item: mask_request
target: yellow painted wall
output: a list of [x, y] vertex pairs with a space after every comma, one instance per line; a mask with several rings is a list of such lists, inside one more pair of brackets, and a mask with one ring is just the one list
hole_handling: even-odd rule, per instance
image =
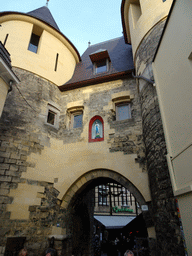
[[175, 4], [169, 20], [153, 65], [153, 69], [162, 118], [168, 152], [167, 158], [169, 163], [169, 168], [172, 180], [173, 191], [178, 200], [185, 237], [188, 251], [188, 255], [192, 255], [192, 245], [191, 241], [192, 225], [191, 213], [192, 209], [192, 154], [192, 117], [191, 104], [192, 92], [191, 88], [192, 84], [192, 59], [190, 58], [192, 50], [191, 46], [192, 30], [192, 18], [191, 14], [192, 6], [192, 2], [189, 0], [184, 1], [178, 0]]
[[[58, 198], [62, 200], [64, 198], [70, 198], [71, 187], [74, 183], [77, 189], [78, 189], [88, 181], [83, 176], [84, 174], [96, 169], [107, 169], [118, 173], [130, 181], [140, 192], [146, 201], [151, 201], [147, 172], [136, 162], [137, 154], [124, 154], [124, 152], [109, 152], [109, 149], [114, 140], [109, 142], [109, 136], [114, 134], [115, 130], [110, 128], [108, 121], [108, 114], [113, 108], [112, 104], [114, 97], [122, 97], [122, 84], [126, 82], [122, 80], [116, 80], [118, 81], [109, 82], [82, 88], [81, 90], [64, 92], [62, 93], [61, 106], [62, 107], [61, 114], [66, 114], [68, 108], [84, 105], [84, 102], [89, 100], [93, 93], [104, 93], [110, 90], [121, 89], [121, 93], [112, 93], [108, 95], [109, 99], [108, 104], [103, 102], [101, 116], [104, 122], [104, 141], [88, 143], [88, 134], [89, 122], [92, 117], [99, 114], [97, 108], [90, 108], [85, 104], [83, 111], [83, 131], [79, 134], [80, 138], [77, 138], [78, 142], [65, 138], [61, 138], [59, 139], [49, 136], [49, 133], [43, 133], [43, 128], [41, 131], [42, 138], [46, 137], [49, 142], [50, 143], [45, 145], [40, 154], [36, 153], [31, 153], [27, 158], [28, 166], [26, 172], [22, 172], [21, 178], [29, 180], [41, 181], [53, 183], [55, 188], [60, 192]], [[135, 126], [127, 127], [130, 131], [129, 139], [133, 141], [137, 141], [137, 136], [142, 134], [140, 119], [140, 115], [138, 115], [138, 122], [135, 121]], [[30, 196], [28, 202], [28, 206], [32, 205], [34, 200], [37, 198], [37, 192], [36, 185], [29, 185], [34, 188], [34, 192]], [[15, 212], [10, 217], [16, 216], [17, 210], [17, 205], [13, 202], [8, 210]], [[125, 89], [124, 94], [130, 95], [131, 100], [132, 99], [137, 96], [131, 90], [131, 80], [130, 83], [130, 91]], [[19, 188], [11, 190], [11, 195], [13, 198], [19, 196], [17, 191]], [[42, 109], [42, 115], [46, 114], [46, 109]], [[28, 209], [26, 205], [25, 214], [28, 215]], [[105, 171], [103, 171], [103, 177], [110, 177], [105, 175]], [[77, 135], [72, 128], [71, 133], [73, 133]], [[25, 188], [23, 188], [23, 193], [25, 193]], [[127, 81], [127, 85], [129, 85], [129, 81]], [[67, 124], [68, 120], [66, 120], [66, 126]], [[28, 194], [26, 192], [26, 199]]]
[[[36, 163], [36, 167], [32, 168], [28, 167], [28, 171], [22, 174], [22, 178], [31, 179], [37, 179], [41, 181], [54, 182], [54, 178], [58, 178], [58, 183], [55, 183], [55, 188], [60, 191], [59, 197], [61, 200], [71, 185], [85, 173], [91, 170], [98, 169], [108, 169], [119, 173], [131, 181], [143, 195], [146, 201], [150, 201], [150, 196], [148, 186], [148, 177], [146, 172], [142, 172], [142, 169], [135, 162], [136, 155], [124, 155], [123, 152], [111, 153], [108, 152], [107, 135], [105, 131], [105, 140], [102, 142], [93, 143], [83, 142], [69, 144], [65, 145], [60, 141], [52, 139], [50, 148], [47, 147], [43, 150], [41, 155], [31, 154], [28, 159], [29, 162]], [[88, 131], [87, 130], [86, 136], [87, 138]]]
[[4, 79], [0, 78], [0, 118], [3, 110], [4, 105], [7, 95], [7, 94], [9, 87], [3, 80]]
[[[134, 57], [138, 47], [142, 40], [145, 36], [151, 29], [156, 24], [160, 21], [167, 17], [171, 5], [173, 0], [167, 0], [164, 2], [161, 0], [128, 0], [125, 2], [124, 11], [124, 16], [125, 20], [126, 32], [128, 37], [128, 41], [131, 42], [133, 49], [133, 55]], [[138, 20], [138, 11], [136, 7], [135, 9], [135, 3], [136, 3], [140, 1], [141, 15]]]
[[[191, 90], [192, 72], [192, 60], [188, 58], [192, 51], [190, 47], [192, 31], [190, 24], [192, 24], [192, 19], [190, 13], [190, 8], [192, 8], [192, 3], [188, 0], [185, 4], [180, 1], [175, 6], [165, 32], [155, 60], [153, 64], [153, 69], [155, 77], [155, 81], [157, 89], [163, 121], [169, 155], [177, 161], [180, 156], [180, 161], [183, 161], [183, 166], [186, 166], [186, 161], [188, 158], [189, 164], [187, 165], [191, 167], [191, 159], [188, 154], [184, 154], [189, 150], [191, 151], [192, 135], [192, 123], [191, 100], [192, 94]], [[176, 177], [178, 189], [180, 189], [186, 185], [192, 184], [192, 176], [189, 176], [191, 168], [190, 167], [189, 172], [181, 183], [181, 179]], [[183, 151], [183, 160], [182, 159], [181, 154]], [[182, 171], [182, 177], [184, 174], [182, 169]]]
[[[10, 52], [12, 61], [12, 66], [22, 68], [34, 73], [58, 85], [65, 83], [72, 77], [75, 67], [75, 66], [78, 61], [78, 57], [75, 51], [63, 36], [54, 30], [43, 23], [32, 18], [26, 16], [8, 15], [8, 17], [1, 17], [0, 21], [2, 25], [0, 36], [0, 39], [3, 43], [7, 33], [9, 35], [6, 44], [6, 49]], [[33, 27], [33, 23], [43, 29], [43, 32], [41, 36], [37, 53], [34, 53], [28, 50], [30, 40]], [[57, 71], [54, 71], [55, 67], [56, 56], [57, 52], [59, 55], [57, 69]]]

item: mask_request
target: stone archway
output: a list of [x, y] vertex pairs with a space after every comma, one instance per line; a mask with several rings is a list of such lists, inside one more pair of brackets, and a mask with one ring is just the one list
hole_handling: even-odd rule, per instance
[[63, 197], [61, 206], [66, 209], [68, 214], [66, 226], [66, 232], [69, 239], [68, 244], [68, 254], [77, 256], [80, 255], [92, 255], [92, 245], [93, 223], [94, 207], [90, 199], [94, 197], [93, 188], [98, 185], [104, 182], [115, 182], [122, 185], [126, 188], [133, 194], [140, 206], [147, 204], [144, 198], [138, 189], [126, 178], [117, 172], [105, 169], [96, 169], [86, 173], [82, 176], [68, 189], [67, 193]]
[[126, 188], [133, 194], [140, 205], [146, 205], [146, 202], [144, 198], [140, 192], [128, 179], [124, 177], [120, 174], [114, 171], [105, 169], [96, 169], [91, 171], [90, 171], [81, 176], [76, 182], [74, 182], [63, 197], [61, 206], [64, 208], [68, 208], [69, 204], [70, 203], [72, 198], [77, 194], [75, 193], [80, 193], [89, 185], [93, 182], [97, 183], [99, 183], [95, 180], [108, 179], [112, 180], [120, 184]]

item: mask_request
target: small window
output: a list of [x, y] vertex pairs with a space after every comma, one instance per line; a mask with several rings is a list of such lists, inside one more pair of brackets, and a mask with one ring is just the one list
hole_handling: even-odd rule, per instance
[[47, 107], [47, 113], [45, 123], [48, 125], [53, 126], [53, 127], [58, 129], [59, 127], [59, 120], [60, 112], [58, 107], [56, 107], [54, 103], [52, 104], [48, 104]]
[[102, 61], [97, 63], [95, 63], [95, 69], [97, 70], [95, 70], [97, 74], [100, 73], [106, 72], [107, 70], [107, 61], [105, 60]]
[[116, 120], [121, 121], [119, 120], [123, 120], [130, 119], [131, 117], [130, 104], [126, 103], [124, 104], [120, 104], [116, 106]]
[[82, 127], [82, 123], [83, 115], [82, 113], [74, 113], [73, 116], [73, 128], [78, 128]]
[[167, 0], [162, 0], [164, 2]]
[[56, 114], [57, 113], [52, 112], [54, 111], [48, 110], [47, 123], [52, 124], [50, 125], [54, 125], [55, 124]]
[[43, 29], [41, 27], [34, 25], [33, 26], [32, 32], [28, 48], [29, 51], [36, 53], [38, 52], [39, 45], [41, 36], [43, 32]]
[[57, 52], [55, 64], [55, 69], [53, 70], [57, 71], [57, 68], [59, 55]]
[[33, 33], [32, 33], [28, 49], [29, 50], [35, 53], [37, 53], [38, 46], [40, 38], [40, 36], [36, 35]]
[[83, 105], [83, 101], [75, 101], [77, 102], [72, 102], [67, 104], [67, 106], [68, 126], [69, 129], [77, 128], [81, 128], [83, 125], [83, 111], [84, 107]]
[[70, 121], [69, 128], [81, 128], [83, 124], [83, 112], [81, 111], [74, 111], [76, 112], [71, 112], [70, 115]]

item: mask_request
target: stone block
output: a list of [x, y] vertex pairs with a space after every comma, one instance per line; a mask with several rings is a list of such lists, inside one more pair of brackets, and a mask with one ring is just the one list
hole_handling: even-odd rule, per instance
[[20, 178], [16, 177], [12, 177], [12, 182], [20, 182]]
[[19, 171], [24, 172], [28, 171], [27, 170], [27, 167], [25, 166], [19, 166]]
[[3, 196], [1, 195], [5, 196], [9, 194], [9, 189], [0, 189], [0, 196]]
[[16, 159], [20, 159], [20, 154], [15, 153], [11, 153], [10, 159], [11, 158]]
[[4, 175], [5, 174], [5, 170], [0, 170], [0, 175]]
[[10, 157], [10, 153], [8, 152], [4, 152], [0, 151], [0, 157], [10, 158], [8, 157]]
[[5, 158], [4, 161], [4, 163], [8, 163], [12, 164], [16, 163], [17, 160], [15, 159]]
[[5, 211], [6, 209], [6, 204], [0, 204], [0, 211]]
[[21, 158], [19, 159], [23, 160], [27, 160], [27, 156], [25, 155], [21, 155]]
[[16, 165], [10, 165], [10, 166], [9, 170], [12, 171], [18, 171], [19, 167]]
[[25, 161], [17, 160], [16, 164], [22, 166], [27, 166], [27, 163]]
[[5, 175], [9, 176], [13, 176], [18, 177], [20, 176], [20, 173], [15, 171], [11, 171], [7, 170], [9, 171], [5, 171]]
[[4, 182], [5, 181], [10, 182], [11, 181], [11, 177], [7, 176], [0, 176], [0, 183], [1, 181]]
[[9, 142], [5, 141], [2, 141], [1, 146], [2, 147], [6, 147], [4, 148], [9, 147]]
[[3, 163], [4, 162], [4, 158], [0, 157], [0, 163]]
[[32, 212], [36, 212], [36, 210], [38, 206], [29, 206], [29, 211]]
[[0, 169], [4, 169], [5, 170], [9, 169], [10, 164], [9, 166], [9, 164], [0, 164]]

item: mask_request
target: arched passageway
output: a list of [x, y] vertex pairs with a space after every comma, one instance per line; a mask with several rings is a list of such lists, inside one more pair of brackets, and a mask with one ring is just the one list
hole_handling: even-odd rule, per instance
[[94, 207], [95, 187], [101, 185], [99, 184], [116, 183], [122, 185], [132, 193], [136, 199], [140, 207], [147, 204], [144, 198], [138, 189], [127, 179], [121, 175], [113, 171], [99, 169], [101, 170], [94, 170], [84, 174], [84, 175], [71, 186], [66, 194], [63, 198], [63, 202], [62, 205], [66, 207], [67, 211], [67, 223], [66, 227], [68, 239], [67, 246], [67, 255], [73, 255], [77, 256], [84, 255], [94, 255], [93, 248], [94, 220]]

